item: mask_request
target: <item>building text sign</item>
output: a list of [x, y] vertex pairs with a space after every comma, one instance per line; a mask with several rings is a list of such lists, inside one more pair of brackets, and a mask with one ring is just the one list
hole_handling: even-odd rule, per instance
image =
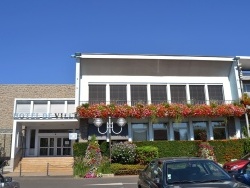
[[75, 113], [14, 113], [13, 116], [14, 119], [75, 119], [77, 118], [77, 114]]

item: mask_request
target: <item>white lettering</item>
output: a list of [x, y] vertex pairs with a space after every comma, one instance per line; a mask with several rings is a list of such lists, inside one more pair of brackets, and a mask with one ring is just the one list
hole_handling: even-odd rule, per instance
[[37, 113], [13, 113], [13, 118], [19, 118], [24, 119], [22, 118], [31, 119], [52, 119], [54, 118], [59, 119], [57, 118], [62, 119], [66, 119], [77, 118], [76, 114], [74, 113], [39, 113], [41, 114]]

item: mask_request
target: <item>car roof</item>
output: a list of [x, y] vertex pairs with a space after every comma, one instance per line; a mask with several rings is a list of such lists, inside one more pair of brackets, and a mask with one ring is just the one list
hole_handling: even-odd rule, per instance
[[191, 161], [195, 161], [199, 160], [204, 161], [208, 161], [208, 159], [197, 157], [162, 157], [164, 158], [159, 158], [155, 159], [155, 161], [168, 162], [180, 162]]

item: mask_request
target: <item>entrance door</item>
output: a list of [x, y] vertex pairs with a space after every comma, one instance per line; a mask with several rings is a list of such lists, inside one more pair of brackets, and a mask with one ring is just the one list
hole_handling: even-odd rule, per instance
[[40, 140], [40, 146], [39, 153], [40, 151], [40, 156], [66, 156], [71, 155], [71, 140], [68, 139], [70, 138], [62, 137], [41, 137]]

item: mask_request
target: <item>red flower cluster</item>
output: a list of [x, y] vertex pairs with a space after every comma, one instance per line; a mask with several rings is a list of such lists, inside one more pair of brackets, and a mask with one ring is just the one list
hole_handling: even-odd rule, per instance
[[225, 104], [219, 105], [210, 105], [202, 104], [198, 105], [182, 104], [162, 104], [152, 105], [154, 104], [148, 105], [138, 104], [134, 106], [124, 105], [118, 105], [110, 104], [112, 105], [100, 104], [93, 105], [82, 105], [77, 108], [77, 113], [78, 117], [83, 118], [95, 118], [99, 117], [102, 118], [106, 118], [110, 116], [113, 117], [122, 117], [124, 118], [129, 117], [138, 118], [138, 119], [142, 118], [153, 117], [159, 118], [168, 117], [170, 118], [185, 117], [239, 117], [243, 115], [246, 110], [244, 105]]

